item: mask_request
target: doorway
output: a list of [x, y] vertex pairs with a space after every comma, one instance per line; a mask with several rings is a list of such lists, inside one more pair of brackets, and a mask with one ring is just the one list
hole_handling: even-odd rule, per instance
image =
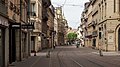
[[34, 52], [35, 50], [35, 36], [31, 36], [31, 52]]
[[93, 47], [96, 47], [96, 39], [93, 39]]
[[0, 27], [0, 67], [4, 67], [5, 59], [5, 33], [4, 29], [1, 29]]
[[119, 27], [118, 34], [118, 51], [120, 51], [120, 29]]
[[15, 33], [15, 29], [10, 29], [9, 37], [10, 35], [9, 40], [9, 62], [11, 65], [11, 63], [16, 61], [16, 42]]

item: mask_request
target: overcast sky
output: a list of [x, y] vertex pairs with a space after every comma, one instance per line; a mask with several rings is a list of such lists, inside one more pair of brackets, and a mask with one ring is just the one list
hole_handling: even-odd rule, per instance
[[63, 8], [64, 13], [66, 20], [67, 18], [68, 24], [69, 26], [73, 28], [77, 29], [78, 25], [79, 27], [81, 14], [84, 8], [84, 3], [90, 1], [88, 0], [66, 0], [66, 3], [65, 0], [51, 0], [52, 3], [54, 7], [60, 6], [65, 3], [64, 7]]

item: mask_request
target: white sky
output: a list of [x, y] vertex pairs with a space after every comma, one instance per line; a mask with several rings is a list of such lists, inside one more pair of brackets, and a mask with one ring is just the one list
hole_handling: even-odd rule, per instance
[[[84, 4], [85, 2], [89, 2], [89, 0], [66, 0], [66, 2], [63, 8], [64, 13], [65, 17], [67, 20], [68, 21], [68, 24], [70, 27], [77, 29], [78, 26], [79, 26], [80, 23], [80, 17], [81, 17], [81, 14], [84, 8]], [[54, 7], [58, 6], [57, 7], [61, 5], [64, 4], [65, 0], [51, 0], [51, 1]], [[72, 5], [68, 5], [68, 4], [72, 4]], [[74, 5], [76, 5], [74, 6]], [[72, 6], [73, 5], [73, 6]]]

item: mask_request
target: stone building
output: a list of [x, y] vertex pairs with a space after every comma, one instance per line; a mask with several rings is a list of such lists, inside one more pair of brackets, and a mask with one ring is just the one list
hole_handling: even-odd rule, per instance
[[54, 44], [58, 45], [58, 34], [57, 36], [58, 31], [58, 27], [57, 14], [57, 13], [55, 8], [55, 12], [54, 23], [54, 31], [56, 32], [54, 38]]
[[120, 17], [120, 1], [118, 0], [92, 0], [86, 4], [88, 4], [87, 6], [85, 3], [86, 7], [85, 10], [83, 12], [82, 19], [81, 17], [82, 22], [81, 26], [83, 30], [84, 28], [85, 40], [85, 45], [88, 46], [99, 49], [102, 49], [108, 51], [108, 50], [113, 51], [118, 51], [120, 50], [120, 46], [119, 43], [120, 45], [119, 39], [120, 39], [119, 35], [120, 37], [119, 32], [120, 32], [119, 29], [120, 25], [119, 27]]
[[[5, 0], [0, 0], [0, 67], [4, 67], [8, 65], [6, 64], [9, 63], [7, 59], [9, 58], [9, 49], [8, 51], [9, 47], [9, 45], [8, 47], [9, 43], [9, 27], [8, 18], [7, 20], [8, 16], [7, 14], [8, 10], [7, 7], [5, 3]], [[3, 8], [4, 8], [4, 9], [3, 10]]]
[[64, 31], [64, 42], [67, 46], [67, 35], [68, 27], [68, 23], [66, 19], [64, 19], [65, 26]]
[[58, 45], [64, 45], [64, 37], [65, 25], [64, 19], [62, 13], [62, 7], [56, 7], [57, 16], [58, 28], [58, 34], [57, 32], [58, 38]]
[[29, 0], [28, 1], [26, 0], [18, 0], [16, 1], [12, 0], [8, 0], [6, 1], [7, 5], [6, 5], [8, 10], [6, 11], [8, 11], [8, 15], [9, 29], [9, 35], [8, 33], [9, 37], [9, 43], [8, 41], [9, 45], [9, 54], [8, 52], [9, 56], [8, 54], [9, 58], [9, 63], [11, 64], [12, 62], [19, 61], [23, 60], [23, 59], [28, 57], [30, 54], [29, 52], [31, 51], [28, 50], [30, 45], [27, 43], [29, 42], [28, 39], [29, 35], [28, 37], [28, 33], [27, 29], [23, 29], [22, 26], [22, 25], [26, 25], [28, 22], [29, 24], [28, 20], [27, 11], [28, 13], [27, 5], [28, 7]]
[[6, 67], [10, 64], [14, 62], [23, 60], [23, 59], [28, 57], [30, 54], [28, 40], [28, 33], [27, 29], [23, 29], [22, 25], [26, 24], [27, 22], [28, 24], [28, 18], [27, 14], [28, 10], [27, 7], [28, 9], [27, 5], [28, 7], [29, 0], [15, 0], [17, 1], [11, 0], [0, 0], [0, 67]]
[[41, 38], [40, 34], [42, 31], [41, 32], [42, 28], [41, 29], [42, 25], [41, 27], [42, 23], [42, 0], [31, 0], [31, 11], [30, 15], [31, 13], [30, 21], [33, 22], [35, 27], [31, 34], [31, 51], [37, 51], [37, 52], [41, 50], [42, 49], [41, 44]]
[[55, 11], [54, 13], [54, 9], [53, 5], [49, 5], [51, 6], [47, 9], [48, 16], [50, 17], [48, 17], [47, 26], [48, 26], [47, 33], [48, 42], [48, 46], [49, 48], [53, 48], [54, 40], [54, 34], [55, 36], [54, 27], [54, 20], [55, 14], [54, 16]]
[[51, 4], [51, 1], [49, 0], [42, 0], [42, 27], [41, 40], [41, 45], [42, 49], [48, 48], [49, 44], [48, 46], [49, 43], [47, 42], [49, 42], [47, 38], [47, 32], [48, 28], [47, 23], [49, 15], [48, 17], [48, 11], [47, 10]]

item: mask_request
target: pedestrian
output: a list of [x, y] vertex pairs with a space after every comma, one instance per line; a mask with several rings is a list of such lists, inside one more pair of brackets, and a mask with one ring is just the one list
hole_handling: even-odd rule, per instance
[[80, 44], [81, 43], [77, 41], [76, 47], [78, 48]]

